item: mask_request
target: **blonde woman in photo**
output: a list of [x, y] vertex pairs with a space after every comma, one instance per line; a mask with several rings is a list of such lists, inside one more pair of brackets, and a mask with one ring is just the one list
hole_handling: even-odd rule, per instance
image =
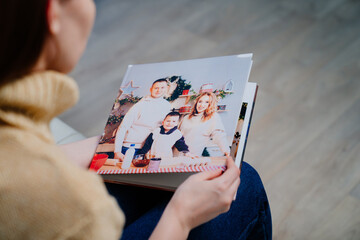
[[224, 155], [229, 156], [230, 152], [229, 144], [227, 144], [225, 129], [220, 116], [217, 112], [217, 99], [215, 94], [211, 92], [205, 92], [197, 97], [190, 113], [184, 117], [179, 127], [189, 147], [189, 151], [197, 156], [201, 156], [205, 148], [211, 139], [214, 141], [223, 153]]

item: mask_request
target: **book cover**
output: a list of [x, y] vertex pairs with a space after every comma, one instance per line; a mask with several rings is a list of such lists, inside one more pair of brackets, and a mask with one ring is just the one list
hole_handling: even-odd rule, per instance
[[246, 129], [249, 123], [245, 116], [248, 108], [252, 109], [253, 100], [242, 101], [246, 94], [256, 94], [256, 84], [246, 93], [245, 88], [249, 88], [248, 80], [252, 63], [252, 53], [230, 56], [148, 64], [130, 65], [125, 75], [115, 100], [103, 133], [92, 162], [90, 168], [100, 174], [107, 175], [111, 174], [128, 176], [143, 173], [156, 173], [147, 175], [169, 175], [165, 173], [190, 173], [220, 168], [225, 169], [226, 156], [231, 156], [239, 167], [243, 156], [244, 144], [239, 136], [247, 133]]

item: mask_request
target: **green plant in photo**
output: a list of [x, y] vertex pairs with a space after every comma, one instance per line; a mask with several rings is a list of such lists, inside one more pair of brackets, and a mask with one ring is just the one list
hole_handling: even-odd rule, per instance
[[165, 99], [169, 101], [173, 101], [176, 100], [181, 94], [182, 96], [183, 90], [189, 90], [191, 87], [192, 86], [191, 83], [184, 79], [180, 76], [172, 76], [167, 78], [169, 82], [174, 83], [172, 82], [176, 82], [176, 87], [173, 92], [172, 92], [170, 97], [169, 97]]
[[111, 115], [108, 119], [107, 124], [113, 125], [114, 124], [121, 122], [124, 117], [125, 116], [120, 115], [122, 116]]
[[120, 104], [120, 105], [124, 105], [126, 103], [130, 103], [134, 104], [138, 102], [142, 99], [142, 97], [132, 96], [128, 97], [120, 100], [118, 99], [117, 99], [114, 101]]
[[219, 100], [222, 99], [223, 99], [228, 95], [230, 95], [234, 93], [232, 92], [227, 92], [221, 89], [219, 90], [214, 90], [213, 94], [214, 92], [215, 94]]

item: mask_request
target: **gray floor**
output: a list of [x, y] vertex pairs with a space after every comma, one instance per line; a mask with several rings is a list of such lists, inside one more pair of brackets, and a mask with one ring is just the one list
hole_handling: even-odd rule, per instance
[[96, 2], [98, 9], [96, 23], [85, 54], [80, 63], [72, 74], [78, 81], [81, 92], [81, 99], [76, 107], [61, 116], [64, 121], [88, 137], [101, 134], [127, 65], [131, 64], [178, 60], [253, 52], [254, 62], [250, 80], [259, 84], [259, 91], [245, 159], [257, 169], [263, 179], [270, 201], [273, 215], [274, 239], [360, 239], [360, 45], [360, 0], [320, 0], [316, 1], [224, 0], [212, 1], [188, 0], [167, 1], [163, 0], [135, 1], [102, 0]]

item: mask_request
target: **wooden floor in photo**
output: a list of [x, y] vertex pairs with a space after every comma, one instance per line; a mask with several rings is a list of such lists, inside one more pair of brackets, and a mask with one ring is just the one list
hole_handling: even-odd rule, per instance
[[273, 239], [360, 239], [360, 1], [352, 0], [305, 1], [285, 0], [208, 0], [180, 0], [172, 1], [160, 0], [138, 1], [96, 0], [97, 16], [92, 34], [85, 53], [78, 66], [71, 74], [79, 84], [81, 97], [79, 103], [69, 111], [61, 115], [61, 119], [85, 135], [90, 136], [102, 134], [109, 113], [128, 64], [147, 63], [229, 55], [252, 52], [254, 62], [249, 80], [259, 84], [259, 90], [245, 156], [245, 160], [256, 168], [263, 180], [270, 202], [273, 221]]

